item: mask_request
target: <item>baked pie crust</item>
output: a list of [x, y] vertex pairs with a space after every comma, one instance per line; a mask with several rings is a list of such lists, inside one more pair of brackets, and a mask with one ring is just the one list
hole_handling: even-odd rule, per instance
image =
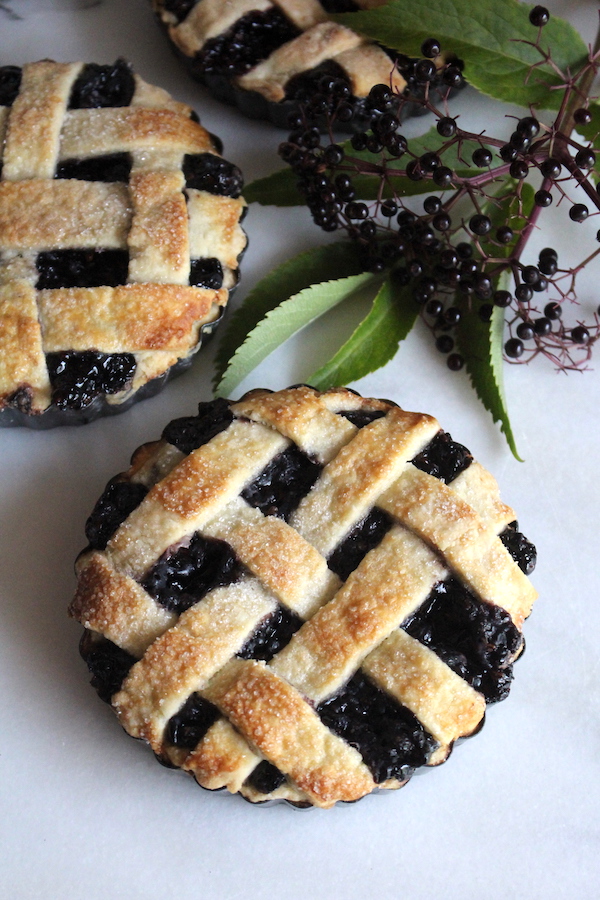
[[78, 587], [69, 612], [85, 626], [82, 650], [100, 695], [111, 703], [127, 733], [148, 742], [160, 761], [191, 773], [202, 787], [239, 792], [253, 803], [282, 798], [296, 805], [331, 806], [382, 789], [401, 788], [419, 765], [437, 765], [447, 758], [455, 741], [480, 729], [487, 703], [506, 697], [513, 662], [523, 649], [522, 626], [537, 595], [526, 574], [534, 567], [535, 549], [517, 530], [514, 512], [501, 501], [495, 479], [430, 416], [404, 411], [390, 401], [366, 399], [345, 388], [320, 393], [305, 385], [275, 392], [255, 390], [236, 402], [221, 400], [200, 404], [199, 415], [170, 422], [159, 441], [138, 448], [129, 469], [110, 482], [87, 523], [89, 545], [77, 560]]
[[[253, 118], [266, 118], [285, 128], [291, 110], [295, 108], [294, 97], [299, 78], [314, 78], [313, 93], [321, 75], [340, 78], [347, 84], [355, 114], [354, 127], [362, 127], [365, 99], [374, 85], [384, 83], [402, 94], [408, 83], [395, 65], [396, 54], [391, 54], [374, 42], [331, 20], [329, 13], [381, 6], [387, 0], [321, 0], [182, 0], [151, 0], [157, 20], [169, 38], [177, 54], [194, 77], [206, 84], [217, 97], [237, 105], [247, 115]], [[407, 103], [403, 114], [421, 111]]]
[[44, 60], [21, 67], [0, 67], [0, 424], [46, 426], [90, 419], [101, 413], [122, 410], [135, 398], [157, 391], [172, 370], [183, 368], [218, 321], [238, 277], [238, 261], [247, 241], [240, 224], [245, 208], [239, 170], [220, 157], [218, 140], [201, 126], [191, 108], [172, 99], [164, 90], [147, 84], [121, 60], [111, 67]]

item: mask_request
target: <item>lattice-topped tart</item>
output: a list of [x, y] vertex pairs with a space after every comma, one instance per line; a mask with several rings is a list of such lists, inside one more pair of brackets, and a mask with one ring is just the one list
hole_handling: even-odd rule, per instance
[[444, 762], [457, 739], [475, 733], [482, 724], [487, 704], [503, 699], [510, 689], [513, 662], [523, 650], [522, 626], [536, 595], [527, 575], [535, 565], [535, 549], [518, 530], [514, 512], [501, 502], [495, 479], [430, 416], [404, 411], [390, 401], [365, 399], [346, 388], [320, 392], [302, 385], [275, 393], [257, 389], [236, 402], [221, 399], [200, 405], [198, 415], [170, 422], [159, 441], [138, 448], [129, 470], [110, 481], [85, 526], [89, 545], [77, 561], [78, 587], [69, 612], [85, 626], [81, 648], [100, 696], [112, 704], [126, 732], [148, 742], [161, 761], [189, 772], [207, 789], [227, 788], [254, 802], [283, 798], [295, 804], [325, 807], [405, 784], [417, 767]]
[[247, 240], [239, 224], [245, 208], [240, 170], [221, 157], [219, 141], [202, 127], [191, 108], [172, 99], [164, 90], [148, 85], [122, 61], [110, 66], [45, 60], [30, 65], [0, 67], [0, 424], [52, 425], [89, 420], [104, 412], [116, 411], [161, 387], [170, 371], [183, 368], [219, 318], [238, 276], [238, 260]]
[[[152, 0], [157, 19], [172, 43], [176, 52], [192, 75], [207, 86], [219, 99], [236, 104], [248, 117], [269, 119], [280, 127], [286, 127], [291, 113], [318, 93], [336, 114], [337, 125], [350, 130], [365, 127], [371, 118], [365, 102], [373, 85], [387, 84], [399, 95], [411, 84], [411, 89], [419, 89], [413, 78], [415, 61], [377, 44], [332, 21], [331, 14], [381, 6], [386, 0], [233, 0]], [[403, 105], [403, 115], [420, 113], [423, 106], [409, 102]], [[338, 108], [341, 101], [344, 105], [344, 113]], [[432, 82], [429, 89], [434, 90], [437, 83]]]

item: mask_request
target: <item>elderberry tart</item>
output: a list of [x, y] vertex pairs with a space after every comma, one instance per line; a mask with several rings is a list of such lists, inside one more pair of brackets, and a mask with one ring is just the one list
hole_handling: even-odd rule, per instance
[[90, 421], [100, 414], [119, 411], [160, 389], [169, 375], [186, 367], [203, 340], [217, 324], [238, 276], [238, 262], [247, 241], [240, 224], [244, 211], [241, 172], [220, 155], [220, 142], [202, 127], [194, 110], [140, 79], [122, 59], [111, 65], [43, 61], [0, 69], [0, 424], [42, 427]]
[[[324, 111], [335, 112], [337, 126], [347, 130], [367, 128], [371, 115], [366, 102], [371, 89], [378, 84], [388, 85], [399, 96], [413, 80], [415, 61], [380, 45], [331, 20], [330, 14], [373, 8], [386, 0], [227, 0], [152, 0], [156, 18], [170, 40], [177, 55], [194, 78], [205, 84], [218, 99], [234, 104], [250, 118], [266, 118], [281, 127], [287, 127], [291, 113], [318, 97]], [[424, 110], [419, 103], [405, 103], [402, 115], [418, 114]], [[438, 84], [431, 75], [430, 91]]]
[[77, 560], [78, 585], [69, 613], [85, 626], [80, 648], [100, 697], [111, 704], [127, 733], [148, 743], [160, 761], [190, 773], [209, 790], [226, 789], [256, 803], [282, 799], [295, 805], [326, 807], [404, 785], [418, 767], [443, 763], [457, 740], [475, 733], [482, 725], [487, 704], [507, 697], [514, 662], [523, 649], [522, 626], [537, 595], [527, 577], [535, 565], [535, 548], [519, 531], [513, 510], [501, 502], [495, 479], [429, 415], [407, 412], [388, 400], [367, 399], [346, 388], [320, 393], [306, 385], [275, 392], [254, 390], [236, 402], [221, 399], [200, 404], [198, 415], [171, 421], [159, 439], [136, 450], [129, 470], [110, 481], [86, 524], [87, 547]]

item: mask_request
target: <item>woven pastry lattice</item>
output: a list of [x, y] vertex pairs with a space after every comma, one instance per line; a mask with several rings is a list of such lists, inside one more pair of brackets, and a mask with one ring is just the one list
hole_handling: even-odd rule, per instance
[[418, 765], [443, 762], [456, 739], [478, 730], [487, 702], [503, 698], [509, 689], [511, 664], [522, 650], [521, 626], [536, 595], [525, 573], [534, 548], [515, 530], [515, 513], [500, 501], [495, 479], [427, 415], [406, 412], [388, 401], [368, 400], [344, 389], [321, 393], [300, 387], [274, 393], [255, 390], [234, 404], [223, 400], [201, 405], [199, 416], [171, 422], [160, 441], [137, 450], [130, 469], [110, 483], [87, 524], [90, 547], [78, 558], [78, 589], [70, 611], [87, 629], [83, 650], [99, 687], [129, 734], [146, 740], [160, 758], [192, 773], [203, 787], [239, 791], [251, 801], [279, 798], [321, 806], [357, 799], [377, 788], [401, 787]]
[[[202, 330], [215, 323], [237, 278], [238, 258], [247, 242], [239, 223], [243, 208], [239, 171], [220, 157], [215, 142], [188, 107], [171, 99], [165, 91], [148, 85], [120, 61], [112, 67], [45, 61], [0, 70], [0, 413], [40, 414], [50, 406], [79, 409], [100, 393], [116, 405], [190, 355], [198, 347]], [[82, 365], [75, 355], [92, 352], [98, 372], [89, 374], [87, 394], [72, 397], [59, 383], [69, 365]]]
[[[412, 81], [410, 67], [398, 69], [398, 54], [386, 49], [331, 20], [332, 13], [369, 8], [380, 4], [382, 0], [322, 0], [227, 0], [152, 0], [157, 20], [173, 45], [177, 54], [192, 76], [206, 85], [217, 98], [236, 105], [250, 118], [267, 118], [280, 127], [289, 128], [290, 114], [304, 107], [309, 100], [319, 95], [326, 105], [319, 111], [335, 113], [336, 127], [352, 131], [370, 128], [371, 111], [365, 101], [372, 87], [377, 84], [390, 85], [399, 96]], [[402, 117], [418, 114], [423, 110], [419, 103], [403, 102]], [[347, 107], [343, 114], [338, 104], [341, 100]], [[434, 94], [437, 90], [432, 83], [429, 90]]]

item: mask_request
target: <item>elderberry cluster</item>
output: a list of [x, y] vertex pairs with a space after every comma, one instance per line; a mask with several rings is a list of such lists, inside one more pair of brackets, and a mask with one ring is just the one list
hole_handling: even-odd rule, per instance
[[[577, 75], [564, 74], [564, 101], [555, 122], [544, 124], [531, 114], [518, 119], [508, 141], [466, 131], [451, 114], [448, 101], [451, 91], [463, 83], [461, 62], [453, 60], [440, 64], [442, 47], [434, 37], [423, 43], [421, 60], [398, 59], [408, 85], [401, 95], [382, 83], [373, 87], [365, 101], [368, 124], [343, 145], [334, 139], [336, 120], [347, 122], [350, 114], [342, 83], [325, 78], [317, 95], [290, 123], [293, 130], [278, 151], [297, 176], [297, 184], [316, 224], [326, 231], [344, 230], [357, 244], [365, 270], [387, 273], [403, 300], [414, 302], [451, 370], [461, 369], [465, 361], [458, 349], [462, 324], [471, 316], [488, 323], [500, 309], [508, 329], [503, 351], [510, 361], [526, 361], [541, 353], [564, 370], [583, 366], [600, 334], [599, 308], [592, 323], [563, 324], [564, 301], [574, 301], [575, 275], [600, 252], [599, 247], [577, 268], [560, 267], [557, 251], [545, 247], [535, 265], [526, 259], [527, 243], [541, 212], [554, 203], [564, 206], [572, 223], [580, 223], [600, 210], [600, 197], [589, 177], [597, 162], [593, 148], [578, 141], [572, 132], [591, 121], [586, 90], [599, 66], [594, 55]], [[439, 143], [426, 151], [418, 139], [407, 140], [401, 129], [408, 105], [433, 114]], [[358, 177], [367, 175], [379, 179], [378, 199], [369, 203], [361, 199]], [[546, 60], [538, 36], [550, 17], [547, 9], [535, 6], [529, 21], [539, 30], [535, 47]], [[403, 195], [402, 184], [418, 181], [424, 198], [420, 209]], [[528, 194], [523, 185], [534, 182], [533, 208], [526, 207]], [[325, 132], [319, 119], [328, 104], [332, 112]], [[590, 202], [572, 200], [573, 188], [580, 187]], [[499, 208], [509, 210], [502, 218]]]

